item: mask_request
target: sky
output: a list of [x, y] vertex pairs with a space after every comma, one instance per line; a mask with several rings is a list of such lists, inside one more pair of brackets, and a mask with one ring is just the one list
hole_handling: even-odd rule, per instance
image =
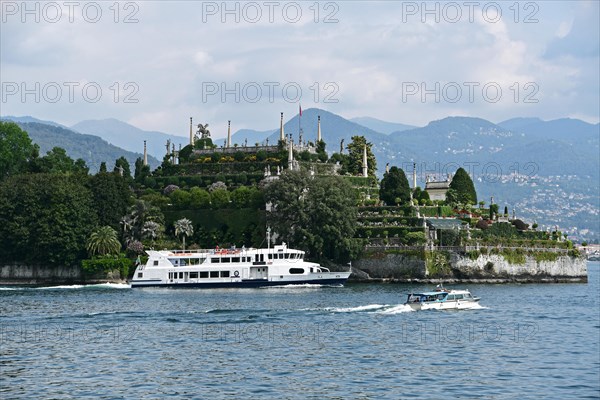
[[278, 127], [281, 111], [288, 121], [302, 108], [320, 107], [348, 118], [369, 116], [387, 121], [421, 126], [447, 116], [472, 116], [498, 122], [515, 117], [538, 117], [546, 120], [569, 117], [599, 123], [600, 15], [599, 1], [469, 2], [356, 1], [314, 2], [272, 1], [246, 2], [142, 1], [122, 2], [31, 2], [1, 1], [0, 54], [0, 115], [29, 116], [70, 125], [89, 119], [116, 118], [146, 130], [155, 130], [182, 136], [188, 135], [190, 117], [197, 123], [209, 123], [214, 137], [225, 137], [229, 119], [234, 131], [243, 128], [266, 130]]

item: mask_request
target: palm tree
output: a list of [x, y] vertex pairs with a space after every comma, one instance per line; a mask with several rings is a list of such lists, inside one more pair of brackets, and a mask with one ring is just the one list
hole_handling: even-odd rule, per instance
[[175, 235], [177, 236], [182, 235], [183, 243], [183, 250], [185, 250], [185, 240], [186, 236], [191, 236], [193, 233], [193, 228], [192, 221], [186, 218], [182, 218], [184, 219], [177, 220], [174, 224], [175, 230]]
[[118, 239], [118, 234], [111, 226], [102, 226], [92, 233], [88, 239], [86, 247], [90, 255], [98, 255], [102, 256], [110, 254], [118, 254], [121, 247], [121, 245]]
[[142, 236], [151, 238], [152, 239], [152, 243], [154, 243], [155, 239], [159, 236], [161, 225], [153, 221], [146, 221], [143, 226], [142, 229]]

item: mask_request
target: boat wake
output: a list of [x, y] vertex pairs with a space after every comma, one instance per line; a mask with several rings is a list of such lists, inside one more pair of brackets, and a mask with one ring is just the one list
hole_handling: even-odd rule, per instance
[[101, 284], [77, 285], [61, 285], [57, 286], [37, 287], [29, 288], [27, 289], [44, 290], [56, 290], [63, 289], [61, 290], [70, 289], [130, 289], [131, 285], [123, 283], [103, 283]]
[[387, 307], [389, 307], [389, 305], [372, 304], [371, 305], [343, 308], [325, 308], [326, 311], [334, 312], [338, 313], [361, 312], [366, 312], [370, 311], [383, 309]]
[[381, 314], [386, 314], [390, 315], [409, 312], [415, 311], [409, 306], [404, 304], [394, 306], [390, 307], [380, 310], [376, 311], [376, 313]]

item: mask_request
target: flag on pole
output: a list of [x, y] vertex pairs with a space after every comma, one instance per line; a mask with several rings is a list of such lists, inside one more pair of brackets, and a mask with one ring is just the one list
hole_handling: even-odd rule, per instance
[[302, 111], [301, 104], [299, 104], [299, 114], [300, 118], [302, 115]]

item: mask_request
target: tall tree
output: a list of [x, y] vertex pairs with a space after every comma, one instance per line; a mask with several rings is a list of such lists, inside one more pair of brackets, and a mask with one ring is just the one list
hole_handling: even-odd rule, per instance
[[33, 158], [37, 152], [36, 145], [33, 144], [26, 132], [22, 130], [16, 123], [0, 121], [0, 180], [15, 174], [26, 171], [28, 162]]
[[410, 202], [410, 196], [411, 192], [407, 178], [403, 170], [395, 166], [392, 166], [389, 171], [385, 173], [380, 185], [379, 198], [388, 205], [403, 204]]
[[463, 203], [470, 204], [477, 204], [477, 195], [474, 187], [473, 182], [466, 171], [461, 167], [455, 173], [450, 184], [450, 189], [454, 189], [457, 193], [459, 201]]
[[309, 173], [298, 171], [286, 171], [279, 179], [265, 187], [265, 199], [271, 207], [271, 211], [268, 216], [268, 220], [278, 235], [293, 246], [307, 251], [310, 256], [317, 258], [327, 258], [342, 262], [346, 261], [356, 255], [357, 246], [352, 237], [356, 228], [357, 209], [356, 204], [356, 193], [348, 182], [339, 176], [335, 176], [311, 179]]
[[186, 218], [184, 218], [179, 220], [175, 221], [174, 226], [175, 230], [175, 234], [178, 238], [181, 234], [183, 243], [183, 250], [185, 250], [185, 240], [186, 236], [192, 236], [194, 231], [192, 221]]
[[376, 166], [376, 160], [372, 150], [372, 144], [367, 142], [365, 136], [352, 136], [352, 142], [347, 145], [348, 153], [348, 172], [354, 175], [362, 175], [364, 146], [367, 145], [367, 170], [368, 176], [375, 176]]
[[5, 180], [0, 187], [0, 261], [19, 261], [29, 263], [42, 263], [48, 265], [73, 265], [77, 260], [85, 258], [85, 246], [86, 240], [91, 231], [97, 224], [97, 218], [92, 203], [90, 190], [84, 185], [82, 176], [58, 174], [30, 174], [11, 177]]
[[127, 179], [131, 179], [131, 174], [130, 167], [129, 163], [125, 157], [122, 156], [115, 161], [115, 166], [113, 172], [121, 174], [120, 173], [121, 167], [123, 170], [123, 177]]
[[90, 178], [88, 186], [92, 194], [93, 203], [98, 216], [100, 226], [108, 225], [118, 230], [121, 219], [126, 213], [129, 206], [132, 201], [132, 193], [125, 179], [117, 174], [111, 173], [102, 173], [100, 172]]

